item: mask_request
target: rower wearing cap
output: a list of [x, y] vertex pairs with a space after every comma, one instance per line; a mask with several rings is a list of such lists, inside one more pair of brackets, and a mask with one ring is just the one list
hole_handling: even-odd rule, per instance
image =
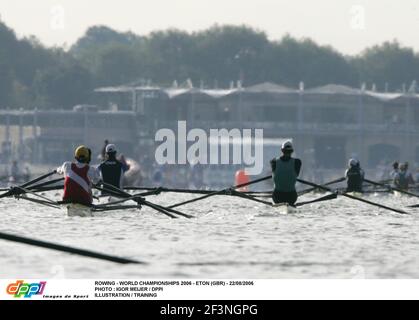
[[345, 175], [347, 182], [347, 187], [346, 192], [357, 192], [362, 193], [363, 191], [363, 185], [365, 173], [364, 172], [361, 168], [360, 163], [358, 160], [354, 159], [350, 159], [348, 163], [348, 169], [346, 170]]
[[86, 205], [91, 205], [93, 201], [91, 188], [92, 182], [97, 183], [99, 179], [99, 172], [93, 167], [89, 166], [90, 158], [89, 149], [84, 146], [79, 146], [75, 151], [75, 162], [65, 162], [61, 167], [57, 168], [57, 173], [65, 176], [64, 189], [63, 201], [67, 203], [74, 203]]
[[100, 171], [103, 182], [107, 183], [117, 188], [121, 188], [122, 184], [122, 180], [125, 172], [129, 170], [129, 166], [127, 164], [120, 161], [116, 158], [117, 150], [115, 144], [108, 144], [106, 147], [106, 153], [107, 159], [99, 165], [98, 169]]
[[398, 188], [406, 191], [409, 189], [409, 185], [411, 185], [415, 182], [412, 176], [408, 171], [408, 163], [403, 163], [405, 164], [401, 164], [399, 168], [399, 172], [397, 174], [394, 179], [394, 185]]
[[293, 206], [296, 202], [298, 197], [295, 186], [302, 167], [302, 163], [300, 159], [292, 158], [292, 154], [294, 149], [291, 141], [287, 141], [282, 144], [281, 150], [283, 154], [280, 158], [271, 159], [271, 165], [274, 183], [274, 190], [272, 196], [274, 203], [286, 203]]
[[399, 163], [396, 161], [395, 161], [392, 166], [393, 169], [392, 170], [390, 173], [390, 178], [394, 180], [397, 175], [400, 171], [399, 167]]

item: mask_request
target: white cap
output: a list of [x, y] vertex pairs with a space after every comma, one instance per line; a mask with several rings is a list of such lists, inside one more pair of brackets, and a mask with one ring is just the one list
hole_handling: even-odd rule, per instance
[[354, 159], [350, 159], [348, 163], [350, 167], [353, 167], [359, 164], [358, 160]]
[[106, 147], [106, 153], [113, 153], [117, 151], [116, 148], [117, 147], [113, 144], [108, 144]]
[[294, 151], [293, 146], [291, 141], [287, 141], [283, 143], [281, 149], [284, 150], [293, 151], [293, 149]]

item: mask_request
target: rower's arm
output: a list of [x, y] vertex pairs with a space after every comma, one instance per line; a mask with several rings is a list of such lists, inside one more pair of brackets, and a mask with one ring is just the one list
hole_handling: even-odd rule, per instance
[[302, 163], [302, 161], [300, 159], [295, 159], [295, 171], [297, 175], [298, 177], [301, 171]]
[[69, 168], [71, 165], [71, 163], [67, 162], [64, 163], [64, 164], [56, 169], [57, 173], [58, 174], [62, 175], [66, 175], [69, 170]]
[[275, 172], [276, 168], [276, 159], [273, 159], [270, 161], [272, 172]]
[[101, 179], [100, 170], [98, 168], [94, 167], [90, 167], [88, 173], [89, 179], [94, 183], [92, 184], [97, 184]]

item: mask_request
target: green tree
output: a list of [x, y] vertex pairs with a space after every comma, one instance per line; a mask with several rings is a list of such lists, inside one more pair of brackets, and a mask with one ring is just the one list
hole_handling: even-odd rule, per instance
[[88, 103], [93, 88], [92, 86], [90, 73], [83, 67], [76, 63], [67, 63], [69, 64], [55, 66], [38, 71], [34, 80], [34, 90], [37, 98], [37, 102], [42, 104], [44, 107], [57, 109], [60, 108], [68, 109], [77, 104]]
[[147, 71], [145, 75], [152, 78], [161, 83], [170, 83], [176, 79], [182, 79], [193, 78], [194, 74], [190, 65], [190, 60], [194, 54], [192, 50], [194, 43], [193, 37], [185, 32], [174, 29], [151, 33], [150, 35], [143, 44], [144, 49], [140, 57], [142, 59], [147, 63]]
[[271, 65], [273, 68], [268, 68], [265, 77], [273, 81], [294, 87], [296, 87], [300, 81], [304, 81], [307, 87], [311, 87], [334, 83], [350, 85], [357, 85], [356, 74], [345, 57], [331, 48], [318, 45], [309, 39], [297, 40], [289, 36], [285, 36], [280, 42], [272, 43], [265, 59], [265, 66]]
[[357, 70], [360, 82], [374, 83], [383, 90], [387, 83], [390, 90], [400, 90], [403, 84], [409, 85], [413, 80], [419, 80], [419, 57], [414, 53], [413, 49], [409, 48], [401, 47], [397, 41], [386, 42], [381, 45], [366, 49], [362, 54], [354, 58], [352, 62], [355, 69]]
[[231, 80], [243, 80], [244, 85], [249, 85], [261, 80], [259, 59], [268, 47], [269, 42], [265, 33], [257, 31], [245, 26], [238, 27], [232, 26], [215, 26], [205, 31], [196, 33], [194, 37], [195, 46], [189, 61], [193, 69], [197, 71], [199, 77], [211, 83], [216, 79], [220, 84], [227, 86]]
[[119, 45], [117, 46], [111, 46], [98, 53], [98, 69], [96, 72], [96, 76], [97, 84], [102, 85], [113, 85], [124, 84], [135, 81], [142, 76], [141, 62], [137, 53], [132, 48]]

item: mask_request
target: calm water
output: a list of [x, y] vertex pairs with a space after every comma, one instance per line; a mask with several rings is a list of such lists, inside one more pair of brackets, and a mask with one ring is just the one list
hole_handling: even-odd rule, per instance
[[[148, 266], [120, 265], [0, 240], [0, 278], [174, 278], [364, 278], [419, 278], [419, 211], [409, 210], [413, 214], [408, 216], [399, 215], [344, 198], [323, 203], [305, 206], [297, 214], [265, 216], [274, 213], [273, 209], [260, 204], [226, 196], [219, 196], [179, 208], [184, 212], [196, 215], [198, 219], [170, 219], [147, 208], [141, 211], [124, 211], [100, 214], [93, 218], [66, 217], [63, 210], [48, 208], [13, 199], [0, 200], [1, 231], [149, 262]], [[371, 195], [367, 199], [398, 208], [416, 203], [415, 199], [385, 195]], [[163, 205], [185, 200], [195, 196], [179, 194], [165, 194], [147, 199]]]

